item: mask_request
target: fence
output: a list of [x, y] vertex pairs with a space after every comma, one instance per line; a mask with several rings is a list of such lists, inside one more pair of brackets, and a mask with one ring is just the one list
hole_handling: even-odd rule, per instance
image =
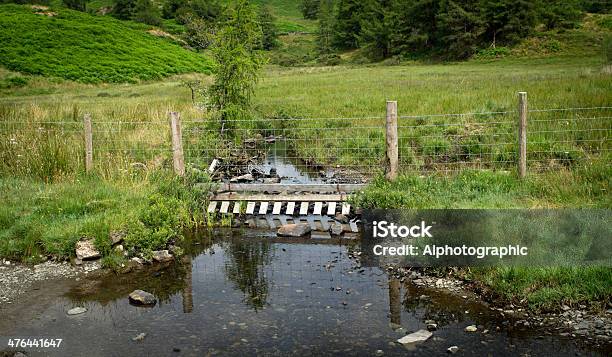
[[311, 179], [363, 180], [385, 170], [389, 179], [394, 179], [398, 172], [428, 173], [433, 172], [454, 172], [466, 169], [489, 170], [517, 170], [521, 177], [531, 172], [577, 167], [601, 158], [608, 166], [612, 128], [612, 107], [528, 109], [526, 94], [520, 93], [516, 110], [469, 113], [402, 116], [396, 102], [387, 102], [386, 115], [355, 118], [276, 118], [219, 121], [194, 119], [181, 121], [179, 113], [170, 113], [168, 122], [151, 122], [146, 120], [106, 121], [85, 115], [82, 121], [1, 122], [3, 170], [28, 174], [51, 175], [81, 168], [109, 173], [115, 169], [127, 170], [171, 165], [178, 175], [185, 174], [185, 163], [204, 169], [215, 161], [215, 178], [227, 179], [248, 173], [266, 175], [274, 167], [280, 175], [300, 177], [306, 175]]

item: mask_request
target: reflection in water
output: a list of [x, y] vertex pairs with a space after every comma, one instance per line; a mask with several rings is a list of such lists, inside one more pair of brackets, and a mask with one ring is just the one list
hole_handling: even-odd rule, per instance
[[401, 301], [400, 297], [401, 293], [401, 288], [399, 279], [393, 275], [390, 275], [388, 284], [389, 286], [389, 299], [390, 319], [390, 323], [397, 325], [401, 325]]
[[[21, 318], [16, 325], [3, 328], [0, 319], [0, 335], [41, 336], [57, 330], [66, 341], [65, 349], [54, 354], [39, 352], [39, 355], [76, 356], [182, 355], [191, 356], [216, 355], [350, 355], [354, 356], [375, 355], [381, 349], [385, 356], [428, 355], [446, 355], [449, 345], [458, 345], [464, 355], [491, 355], [500, 356], [598, 353], [606, 356], [606, 351], [581, 349], [565, 339], [544, 335], [536, 329], [520, 331], [509, 329], [481, 303], [404, 283], [377, 266], [366, 266], [349, 258], [350, 252], [363, 251], [363, 242], [353, 241], [344, 244], [321, 243], [311, 240], [279, 239], [258, 231], [223, 233], [215, 230], [211, 236], [195, 238], [182, 247], [187, 256], [167, 266], [153, 265], [133, 273], [94, 278], [79, 282], [68, 294], [69, 299], [59, 296], [52, 305], [33, 319]], [[407, 333], [423, 329], [427, 319], [435, 320], [438, 326], [432, 338], [409, 349], [395, 342]], [[160, 302], [151, 309], [129, 305], [127, 295], [136, 288], [154, 293]], [[464, 327], [472, 324], [481, 325], [488, 333], [464, 333]], [[87, 307], [87, 313], [69, 317], [66, 312], [77, 305]], [[146, 333], [144, 340], [136, 342], [131, 338]]]
[[228, 279], [234, 282], [237, 288], [241, 290], [245, 295], [245, 302], [251, 307], [256, 310], [261, 309], [266, 303], [269, 289], [267, 280], [263, 269], [265, 265], [269, 264], [271, 259], [271, 243], [267, 240], [256, 240], [251, 242], [241, 239], [232, 239], [226, 248], [228, 253], [229, 258], [225, 264], [226, 272]]

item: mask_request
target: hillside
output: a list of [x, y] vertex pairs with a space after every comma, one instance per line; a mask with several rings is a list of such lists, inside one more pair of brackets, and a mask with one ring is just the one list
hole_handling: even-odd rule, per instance
[[151, 26], [115, 20], [109, 16], [95, 16], [62, 8], [49, 8], [25, 5], [0, 5], [0, 64], [10, 70], [28, 74], [56, 77], [88, 83], [107, 82], [130, 82], [163, 78], [170, 75], [191, 72], [210, 73], [211, 61], [200, 54], [187, 50], [167, 39], [154, 36], [146, 32]]

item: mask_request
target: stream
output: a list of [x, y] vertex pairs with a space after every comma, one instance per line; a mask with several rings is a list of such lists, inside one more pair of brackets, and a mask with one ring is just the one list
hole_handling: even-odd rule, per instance
[[[352, 258], [361, 248], [361, 240], [278, 239], [272, 231], [218, 229], [194, 235], [184, 246], [186, 255], [167, 266], [155, 265], [127, 274], [103, 274], [75, 281], [60, 281], [27, 296], [19, 304], [24, 308], [21, 316], [8, 316], [0, 321], [0, 336], [41, 336], [63, 338], [61, 349], [27, 349], [28, 355], [97, 356], [153, 355], [157, 356], [260, 355], [444, 355], [450, 346], [459, 346], [458, 355], [605, 355], [605, 351], [590, 350], [564, 338], [547, 335], [536, 329], [508, 329], [478, 299], [466, 299], [439, 291], [420, 288], [387, 275], [380, 267], [363, 264]], [[425, 327], [425, 320], [434, 320], [439, 326], [429, 340], [407, 347], [396, 342], [399, 337]], [[130, 305], [127, 295], [137, 288], [153, 293], [159, 301], [153, 308]], [[66, 312], [76, 306], [84, 306], [88, 312], [71, 317]], [[478, 326], [478, 332], [465, 332], [463, 328], [473, 324]], [[140, 341], [132, 340], [143, 332], [146, 336]]]

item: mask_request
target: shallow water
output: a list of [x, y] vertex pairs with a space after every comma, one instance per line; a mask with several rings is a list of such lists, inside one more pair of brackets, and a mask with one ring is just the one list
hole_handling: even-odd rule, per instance
[[[29, 355], [109, 356], [150, 355], [161, 356], [184, 355], [373, 355], [380, 349], [386, 355], [445, 355], [448, 347], [458, 345], [462, 355], [553, 355], [601, 354], [607, 352], [586, 349], [569, 340], [545, 335], [539, 330], [508, 330], [479, 302], [416, 287], [392, 278], [377, 266], [362, 266], [347, 255], [360, 249], [361, 241], [315, 240], [280, 240], [266, 231], [218, 230], [211, 234], [198, 235], [185, 246], [186, 257], [165, 267], [158, 266], [130, 274], [104, 276], [66, 284], [63, 292], [51, 296], [44, 302], [30, 301], [24, 309], [36, 308], [36, 312], [18, 319], [15, 326], [0, 322], [0, 336], [42, 336], [63, 338], [62, 348], [57, 350], [28, 350]], [[434, 319], [439, 328], [429, 340], [409, 348], [394, 342], [407, 333], [425, 328], [424, 320]], [[135, 289], [143, 289], [156, 295], [158, 302], [152, 309], [129, 305], [127, 295]], [[84, 306], [89, 310], [81, 315], [69, 316], [65, 313], [74, 306]], [[470, 324], [479, 325], [479, 333], [466, 333], [463, 329]], [[147, 333], [142, 341], [131, 340], [140, 333]], [[481, 334], [482, 329], [490, 329], [488, 334]]]

